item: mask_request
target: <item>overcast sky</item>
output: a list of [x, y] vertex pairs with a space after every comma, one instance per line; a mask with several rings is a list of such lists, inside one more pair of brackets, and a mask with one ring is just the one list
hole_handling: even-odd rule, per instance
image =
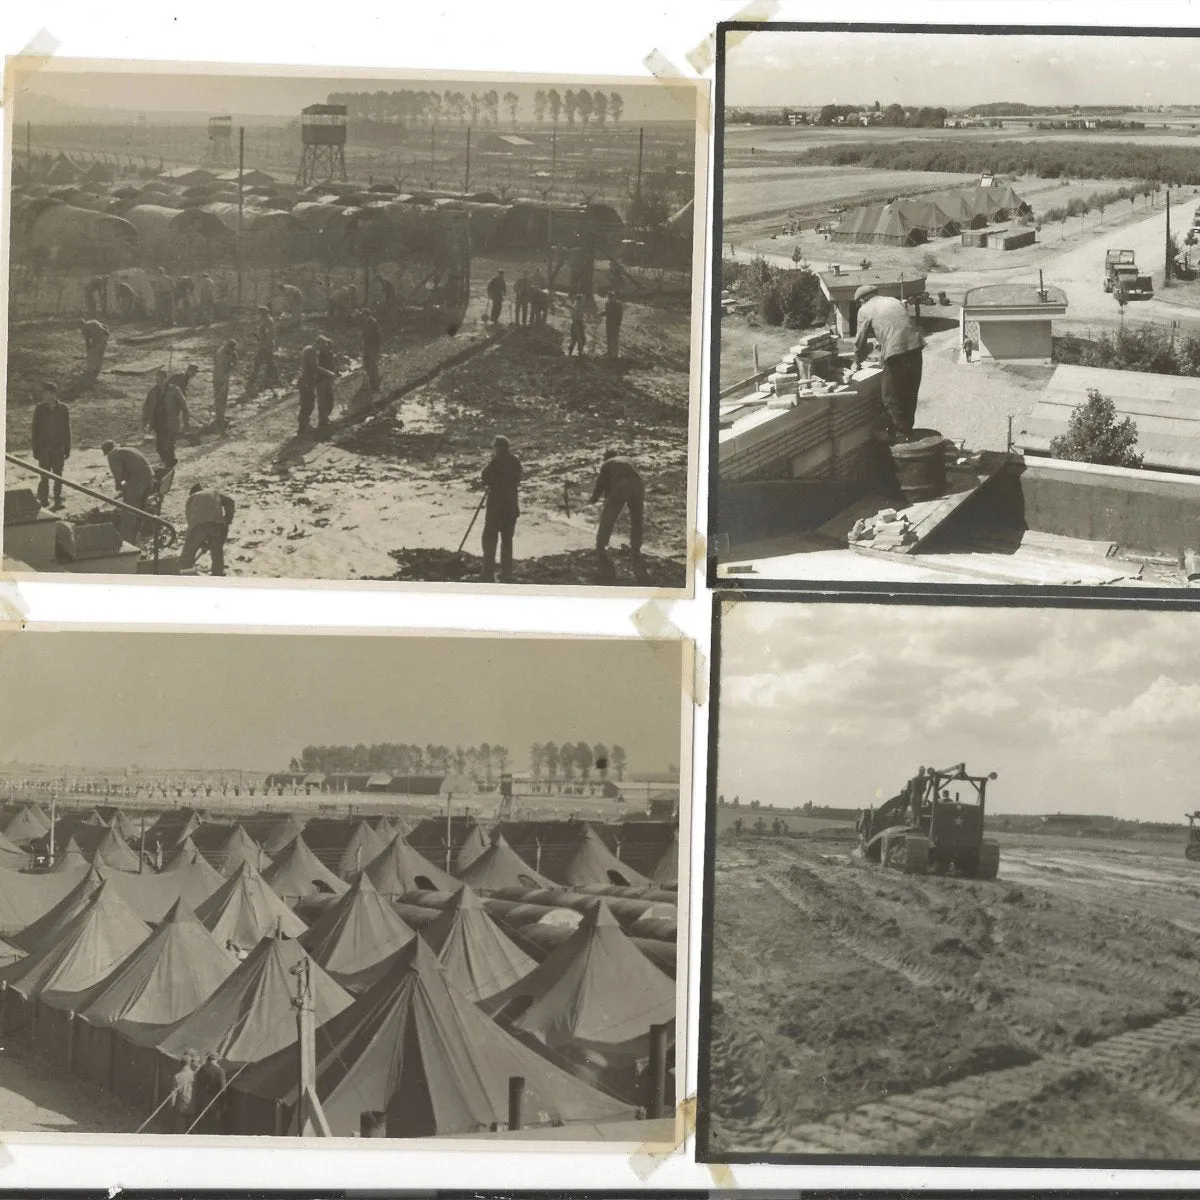
[[[656, 82], [590, 80], [568, 75], [547, 80], [509, 79], [492, 81], [442, 77], [404, 78], [309, 72], [281, 76], [250, 72], [197, 74], [194, 65], [167, 71], [105, 71], [77, 60], [51, 60], [29, 83], [27, 91], [81, 107], [79, 118], [85, 120], [90, 107], [96, 120], [103, 120], [102, 108], [211, 115], [298, 117], [301, 108], [309, 104], [325, 102], [330, 91], [422, 90], [480, 92], [495, 88], [501, 95], [511, 88], [521, 99], [518, 121], [533, 121], [532, 100], [536, 88], [577, 89], [585, 84], [592, 90], [619, 91], [624, 99], [623, 126], [642, 120], [681, 120], [695, 115], [680, 89], [666, 87]], [[14, 108], [14, 120], [22, 121], [20, 92]], [[507, 110], [501, 106], [501, 124], [507, 123]]]
[[[726, 104], [755, 106], [890, 103], [953, 107], [1001, 101], [1021, 101], [1032, 105], [1189, 104], [1200, 102], [1200, 37], [1136, 38], [1114, 36], [914, 34], [765, 31], [751, 33], [726, 53]], [[1036, 19], [1036, 4], [1015, 15]]]
[[639, 639], [611, 640], [378, 636], [25, 632], [0, 640], [0, 692], [5, 698], [3, 758], [27, 763], [111, 768], [283, 770], [304, 745], [384, 742], [506, 745], [516, 770], [525, 770], [531, 742], [578, 740], [620, 744], [628, 751], [630, 771], [662, 771], [680, 762], [681, 652], [676, 646], [650, 646]]
[[1182, 823], [1184, 810], [1195, 809], [1196, 745], [1200, 719], [1200, 615], [1193, 613], [1104, 612], [1085, 610], [744, 602], [727, 611], [721, 634], [718, 789], [726, 796], [796, 807], [807, 801], [857, 808], [891, 797], [922, 764], [941, 768], [964, 760], [972, 773], [999, 772], [988, 798], [993, 811], [1021, 813], [1086, 812]]

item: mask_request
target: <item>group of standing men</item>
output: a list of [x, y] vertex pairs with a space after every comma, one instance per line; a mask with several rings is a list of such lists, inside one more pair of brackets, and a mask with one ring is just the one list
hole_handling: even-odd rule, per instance
[[[514, 285], [515, 324], [519, 326], [546, 324], [551, 295], [538, 279], [533, 281], [523, 272]], [[615, 288], [609, 288], [602, 313], [605, 324], [607, 358], [614, 359], [619, 357], [620, 330], [624, 314], [624, 303]], [[584, 355], [586, 343], [586, 300], [583, 294], [577, 292], [569, 299], [569, 333], [567, 353], [568, 358], [577, 350], [580, 357]], [[494, 326], [499, 324], [508, 287], [503, 269], [498, 271], [487, 284], [488, 307], [485, 316], [485, 322]]]
[[[83, 283], [83, 296], [88, 318], [103, 316], [106, 320], [115, 315], [122, 322], [151, 317], [168, 326], [181, 323], [210, 325], [216, 314], [216, 283], [209, 273], [205, 272], [195, 278], [186, 274], [174, 278], [161, 266], [149, 277], [149, 288], [153, 295], [153, 312], [148, 312], [145, 300], [133, 285], [132, 276], [111, 276], [103, 274], [92, 276]], [[110, 286], [114, 303], [110, 309]]]

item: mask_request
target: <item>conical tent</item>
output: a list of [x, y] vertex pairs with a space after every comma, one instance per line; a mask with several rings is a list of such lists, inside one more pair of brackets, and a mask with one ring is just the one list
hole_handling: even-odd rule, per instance
[[296, 1014], [292, 1002], [297, 990], [296, 968], [302, 960], [309, 959], [309, 980], [316, 1022], [319, 1026], [349, 1006], [352, 998], [310, 959], [298, 941], [271, 936], [263, 938], [202, 1005], [162, 1036], [156, 1045], [167, 1056], [178, 1060], [187, 1049], [216, 1052], [228, 1067], [235, 1068], [294, 1045], [297, 1039]]
[[174, 849], [182, 840], [195, 832], [205, 822], [204, 814], [194, 808], [170, 809], [162, 813], [147, 831], [147, 845], [161, 844], [165, 852]]
[[86, 867], [90, 865], [89, 860], [73, 836], [68, 839], [66, 844], [50, 869], [50, 873], [70, 872], [77, 869], [81, 866]]
[[19, 873], [0, 867], [0, 931], [11, 939], [42, 917], [76, 887], [91, 868], [85, 863], [77, 867], [55, 873], [35, 874]]
[[270, 830], [262, 844], [264, 852], [273, 858], [278, 856], [297, 837], [303, 832], [304, 822], [295, 815], [290, 813], [284, 815]]
[[10, 870], [19, 870], [29, 865], [31, 857], [30, 853], [17, 845], [4, 834], [0, 834], [0, 867], [6, 868]]
[[380, 966], [417, 936], [384, 896], [378, 893], [365, 874], [359, 876], [348, 892], [333, 903], [300, 940], [312, 956], [340, 985], [352, 991], [361, 991], [378, 976]]
[[287, 845], [278, 859], [263, 873], [263, 877], [277, 895], [286, 902], [293, 903], [322, 893], [340, 895], [348, 890], [348, 885], [325, 867], [310, 850], [302, 837], [297, 836]]
[[675, 986], [673, 981], [649, 961], [622, 930], [602, 899], [573, 933], [530, 974], [483, 1005], [488, 1012], [499, 1014], [502, 1020], [513, 1013], [512, 1027], [533, 1035], [552, 1048], [591, 1049], [641, 1057], [647, 1053], [649, 1026], [672, 1021], [675, 1014]]
[[409, 845], [402, 836], [397, 835], [386, 849], [367, 865], [366, 873], [378, 891], [385, 895], [397, 895], [420, 890], [454, 891], [459, 882], [435, 866]]
[[457, 849], [454, 854], [452, 863], [455, 875], [459, 876], [487, 851], [489, 844], [486, 836], [478, 824], [473, 824]]
[[188, 870], [206, 882], [209, 888], [208, 894], [215, 892], [225, 881], [224, 877], [217, 871], [199, 851], [189, 837], [184, 839], [163, 866], [160, 874], [164, 875], [182, 870]]
[[92, 859], [93, 863], [109, 867], [115, 870], [130, 872], [137, 872], [140, 867], [139, 857], [117, 834], [113, 829], [109, 828], [99, 842]]
[[338, 860], [335, 870], [337, 875], [344, 879], [350, 878], [363, 870], [386, 849], [396, 834], [389, 833], [386, 838], [382, 837], [363, 820], [356, 825]]
[[6, 823], [3, 832], [13, 843], [24, 844], [43, 838], [50, 830], [50, 820], [37, 804], [28, 804], [18, 810]]
[[561, 882], [573, 886], [601, 884], [614, 884], [620, 886], [645, 886], [650, 882], [647, 878], [634, 870], [613, 854], [590, 826], [585, 825], [578, 846], [563, 868], [563, 877]]
[[[334, 1137], [358, 1134], [363, 1112], [383, 1113], [389, 1138], [484, 1132], [507, 1124], [509, 1081], [515, 1076], [525, 1079], [525, 1124], [531, 1127], [573, 1122], [629, 1119], [635, 1110], [566, 1073], [498, 1027], [454, 988], [431, 951], [418, 936], [397, 956], [390, 970], [352, 1006], [317, 1029], [316, 1091]], [[237, 1126], [245, 1132], [274, 1133], [274, 1107], [280, 1101], [291, 1111], [288, 1124], [294, 1127], [297, 1086], [294, 1053], [285, 1050], [247, 1068], [232, 1085]]]
[[451, 901], [420, 934], [437, 956], [453, 985], [471, 1001], [482, 1001], [515, 984], [530, 973], [538, 964], [505, 934], [468, 885], [464, 883]]
[[491, 892], [510, 887], [522, 887], [528, 889], [556, 887], [554, 883], [527, 864], [511, 847], [502, 834], [497, 834], [488, 849], [470, 864], [461, 874], [462, 880], [478, 892]]
[[240, 825], [234, 825], [216, 850], [209, 853], [208, 857], [213, 866], [223, 875], [227, 877], [231, 876], [243, 865], [248, 865], [260, 871], [266, 870], [271, 864], [271, 859], [245, 831]]
[[55, 940], [66, 926], [81, 912], [87, 908], [93, 896], [105, 881], [99, 869], [93, 865], [88, 867], [86, 874], [55, 904], [40, 917], [21, 930], [10, 935], [9, 940], [22, 949], [30, 953]]
[[240, 948], [255, 946], [261, 938], [278, 931], [287, 937], [299, 937], [308, 927], [276, 895], [253, 866], [243, 863], [222, 887], [197, 908], [197, 916], [224, 947], [230, 943]]
[[663, 854], [651, 875], [651, 881], [655, 884], [661, 886], [677, 885], [680, 849], [678, 831], [673, 834], [671, 842]]

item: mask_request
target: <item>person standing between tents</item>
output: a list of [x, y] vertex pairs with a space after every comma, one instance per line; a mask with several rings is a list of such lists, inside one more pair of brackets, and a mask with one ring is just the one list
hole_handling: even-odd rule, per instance
[[209, 1051], [195, 1074], [195, 1101], [197, 1132], [207, 1134], [221, 1134], [226, 1132], [226, 1076], [215, 1051]]
[[494, 325], [499, 322], [504, 300], [507, 293], [507, 287], [503, 270], [498, 270], [495, 276], [488, 282], [486, 291], [490, 306], [488, 316], [489, 322]]
[[184, 1054], [180, 1069], [172, 1078], [172, 1132], [177, 1134], [188, 1133], [196, 1115], [195, 1090], [197, 1056], [194, 1051], [188, 1050]]
[[493, 441], [493, 456], [483, 470], [481, 478], [486, 490], [486, 511], [482, 536], [483, 564], [481, 581], [493, 582], [495, 577], [497, 542], [500, 550], [500, 582], [513, 582], [513, 539], [519, 512], [519, 488], [522, 477], [522, 463], [512, 452], [507, 437], [498, 434]]
[[191, 276], [183, 275], [174, 280], [173, 297], [176, 312], [180, 319], [190, 324], [192, 320], [192, 311], [195, 292], [195, 283]]
[[584, 298], [582, 294], [577, 293], [571, 298], [569, 313], [569, 338], [567, 356], [571, 356], [573, 350], [577, 345], [579, 352], [579, 357], [583, 357], [586, 341], [584, 314]]
[[[70, 409], [60, 399], [56, 385], [48, 381], [43, 384], [44, 399], [35, 406], [32, 425], [32, 454], [42, 469], [61, 476], [71, 451]], [[43, 508], [47, 507], [50, 497], [50, 479], [39, 477], [36, 497]], [[56, 479], [53, 484], [54, 498], [53, 509], [58, 510], [63, 507], [61, 479]]]
[[529, 323], [531, 293], [533, 289], [528, 273], [522, 272], [514, 286], [515, 313], [517, 324], [524, 326]]
[[610, 289], [605, 304], [604, 311], [607, 344], [606, 348], [608, 358], [615, 359], [619, 358], [619, 339], [624, 310], [624, 305], [615, 289]]
[[85, 352], [85, 376], [90, 380], [96, 380], [101, 372], [109, 335], [109, 327], [95, 319], [86, 318], [81, 320], [80, 327], [84, 342]]
[[258, 347], [247, 386], [247, 394], [252, 396], [257, 394], [257, 386], [260, 370], [263, 374], [265, 385], [271, 388], [277, 387], [279, 382], [278, 370], [275, 358], [275, 323], [268, 307], [261, 304], [258, 308], [259, 321], [256, 333]]
[[872, 337], [877, 344], [882, 364], [882, 402], [887, 415], [891, 434], [897, 442], [908, 442], [912, 436], [922, 374], [922, 355], [924, 340], [904, 305], [898, 298], [880, 295], [875, 285], [865, 283], [856, 290], [853, 297], [859, 304], [853, 368], [858, 369], [867, 353], [866, 344]]
[[166, 368], [160, 366], [156, 373], [156, 383], [148, 392], [143, 408], [143, 424], [146, 431], [154, 434], [156, 441], [156, 450], [163, 464], [170, 470], [178, 464], [175, 449], [180, 430], [190, 428], [190, 413], [183, 392], [175, 385], [168, 381]]
[[226, 494], [214, 488], [206, 489], [199, 482], [192, 485], [185, 509], [187, 528], [179, 562], [180, 571], [191, 570], [201, 552], [208, 550], [211, 556], [213, 577], [220, 577], [225, 575], [224, 546], [229, 527], [236, 512], [235, 502]]
[[590, 502], [594, 504], [603, 499], [595, 546], [602, 573], [608, 579], [615, 579], [615, 569], [608, 551], [608, 545], [618, 519], [623, 509], [628, 508], [630, 516], [630, 545], [635, 581], [642, 583], [645, 573], [641, 552], [643, 537], [645, 484], [635, 465], [630, 458], [610, 449], [605, 452]]
[[106, 319], [109, 315], [108, 308], [108, 275], [95, 275], [86, 281], [83, 288], [83, 295], [88, 317], [96, 317], [98, 312]]
[[174, 281], [168, 274], [164, 266], [159, 266], [154, 281], [154, 286], [159, 319], [167, 326], [174, 325]]
[[317, 354], [318, 371], [316, 385], [318, 433], [328, 429], [335, 401], [334, 382], [336, 376], [334, 352], [332, 340], [326, 335], [322, 334], [315, 339]]
[[117, 316], [123, 322], [129, 322], [136, 314], [140, 314], [141, 305], [135, 290], [129, 282], [123, 279], [116, 279], [114, 286], [114, 292], [117, 303]]
[[231, 338], [222, 343], [218, 348], [214, 356], [212, 379], [213, 401], [213, 423], [218, 433], [224, 433], [226, 429], [225, 413], [231, 376], [237, 360], [237, 345], [235, 340]]
[[209, 273], [205, 272], [199, 278], [197, 297], [197, 323], [207, 326], [211, 324], [215, 314], [215, 287], [213, 279]]
[[362, 331], [362, 352], [363, 366], [370, 392], [373, 397], [380, 385], [380, 358], [382, 339], [381, 331], [377, 318], [367, 309], [362, 309], [359, 314]]

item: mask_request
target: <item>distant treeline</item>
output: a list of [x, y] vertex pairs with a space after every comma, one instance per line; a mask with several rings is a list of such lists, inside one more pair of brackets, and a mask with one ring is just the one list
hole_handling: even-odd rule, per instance
[[1053, 106], [1037, 106], [1019, 102], [1004, 101], [975, 105], [965, 110], [968, 116], [1032, 116], [1044, 114], [1055, 114], [1118, 115], [1130, 110], [1125, 106], [1083, 106], [1073, 105], [1066, 109], [1063, 105]]
[[726, 108], [726, 122], [761, 125], [810, 125], [826, 127], [841, 123], [859, 124], [864, 116], [869, 122], [889, 127], [941, 128], [949, 115], [944, 107], [907, 107], [897, 103], [889, 104], [885, 109], [876, 100], [872, 106], [826, 104], [814, 113], [786, 107], [766, 110], [760, 109]]
[[[522, 98], [511, 89], [501, 94], [495, 89], [479, 91], [392, 89], [369, 92], [330, 92], [326, 100], [330, 105], [345, 105], [352, 121], [408, 126], [409, 122], [450, 121], [460, 124], [499, 126], [501, 108], [514, 126], [522, 110]], [[618, 91], [580, 89], [551, 89], [537, 89], [532, 100], [532, 118], [540, 124], [548, 117], [554, 125], [563, 117], [569, 125], [595, 123], [602, 126], [608, 120], [619, 124], [624, 110], [624, 98]]]
[[1179, 147], [1128, 143], [1106, 144], [1100, 155], [1094, 142], [1026, 142], [1002, 140], [971, 142], [933, 140], [917, 141], [847, 143], [813, 147], [800, 155], [800, 163], [843, 166], [853, 165], [885, 170], [911, 170], [962, 173], [989, 171], [1011, 175], [1035, 175], [1042, 178], [1123, 178], [1160, 180], [1176, 185], [1200, 185], [1200, 156], [1192, 145]]

